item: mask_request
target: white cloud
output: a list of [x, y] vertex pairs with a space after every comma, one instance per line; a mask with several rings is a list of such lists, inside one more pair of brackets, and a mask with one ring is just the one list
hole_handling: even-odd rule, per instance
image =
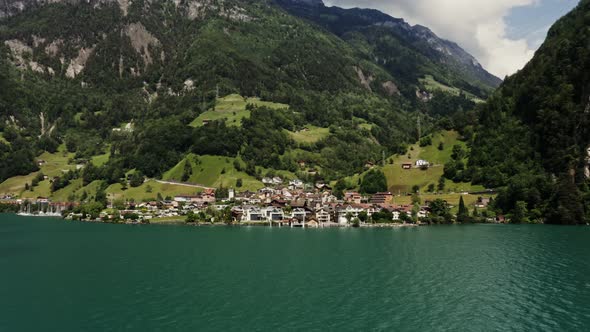
[[535, 50], [530, 47], [526, 39], [510, 39], [507, 35], [507, 27], [505, 19], [509, 14], [511, 9], [516, 7], [536, 5], [541, 0], [325, 0], [326, 5], [334, 5], [347, 8], [351, 7], [372, 8], [378, 9], [394, 17], [403, 18], [411, 24], [420, 24], [428, 27], [441, 37], [456, 42], [479, 60], [479, 61], [487, 70], [501, 78], [515, 72], [520, 69], [532, 58]]

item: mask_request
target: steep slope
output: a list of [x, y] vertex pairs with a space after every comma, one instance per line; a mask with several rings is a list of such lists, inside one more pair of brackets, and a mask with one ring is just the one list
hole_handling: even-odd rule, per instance
[[376, 10], [355, 8], [351, 9], [344, 9], [336, 7], [325, 7], [321, 1], [310, 2], [298, 0], [276, 0], [278, 4], [294, 15], [310, 20], [339, 36], [364, 53], [364, 55], [387, 69], [392, 75], [405, 84], [416, 83], [418, 79], [427, 75], [433, 75], [437, 81], [466, 90], [480, 97], [484, 97], [502, 81], [486, 71], [474, 58], [455, 43], [440, 38], [425, 26], [411, 26], [402, 19], [392, 17]]
[[521, 71], [509, 78], [481, 110], [479, 131], [472, 150], [470, 171], [475, 181], [491, 186], [508, 186], [499, 199], [498, 206], [505, 212], [523, 209], [515, 203], [519, 201], [525, 202], [531, 218], [545, 218], [551, 223], [585, 223], [589, 213], [588, 178], [590, 174], [588, 167], [590, 138], [590, 51], [588, 47], [590, 40], [590, 1], [584, 0], [570, 13], [558, 21], [550, 30], [546, 40], [534, 57]]

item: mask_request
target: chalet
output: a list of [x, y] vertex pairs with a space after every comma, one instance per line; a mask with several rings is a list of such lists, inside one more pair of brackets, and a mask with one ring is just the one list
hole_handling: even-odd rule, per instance
[[262, 178], [261, 182], [266, 185], [270, 184], [274, 183], [273, 182], [272, 178], [267, 177], [263, 177], [265, 178]]
[[475, 207], [480, 208], [486, 208], [489, 204], [491, 200], [489, 197], [479, 197], [476, 203], [475, 202]]
[[202, 121], [202, 125], [205, 126], [209, 125], [211, 122], [211, 120], [207, 119], [203, 119]]
[[375, 167], [375, 164], [372, 162], [367, 162], [364, 167], [368, 169], [371, 169]]
[[393, 194], [390, 192], [381, 192], [374, 194], [371, 198], [370, 203], [375, 204], [382, 204], [391, 202], [391, 201], [393, 198]]
[[272, 184], [279, 185], [283, 183], [283, 180], [279, 177], [274, 177], [272, 180]]
[[355, 192], [346, 192], [344, 197], [345, 201], [351, 203], [360, 204], [362, 199], [362, 197], [359, 193]]
[[402, 169], [410, 169], [412, 168], [412, 164], [410, 163], [403, 163], [402, 165]]
[[37, 197], [36, 199], [36, 203], [48, 203], [51, 201], [48, 198], [44, 197]]
[[428, 161], [424, 160], [417, 160], [415, 164], [416, 166], [421, 168], [426, 167], [426, 168], [430, 166], [430, 163]]
[[46, 165], [46, 161], [39, 159], [41, 160], [37, 160], [37, 165], [40, 167], [44, 165], [45, 163]]

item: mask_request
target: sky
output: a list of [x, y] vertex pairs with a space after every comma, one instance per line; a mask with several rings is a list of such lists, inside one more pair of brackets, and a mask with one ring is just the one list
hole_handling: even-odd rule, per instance
[[478, 60], [486, 70], [501, 78], [514, 73], [525, 65], [532, 57], [543, 41], [551, 25], [577, 5], [578, 0], [323, 0], [327, 6], [371, 8], [377, 9], [397, 18], [403, 18], [412, 25], [419, 24], [428, 27], [440, 37], [456, 42]]

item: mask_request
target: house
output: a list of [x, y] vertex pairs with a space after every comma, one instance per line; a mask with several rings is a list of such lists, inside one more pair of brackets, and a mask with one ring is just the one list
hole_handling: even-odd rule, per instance
[[382, 204], [391, 202], [393, 198], [393, 194], [390, 192], [381, 192], [374, 194], [371, 198], [370, 203], [373, 204]]
[[279, 185], [283, 183], [283, 180], [279, 177], [273, 177], [272, 182], [272, 184]]
[[410, 169], [412, 168], [412, 164], [410, 163], [403, 163], [402, 165], [402, 169]]
[[[346, 224], [353, 219], [358, 217], [361, 212], [367, 212], [362, 207], [349, 205], [344, 208], [341, 208], [338, 212], [338, 223], [342, 224]], [[351, 217], [351, 220], [349, 220], [349, 217]]]
[[428, 161], [424, 160], [417, 160], [415, 164], [418, 167], [422, 168], [427, 167], [425, 168], [430, 167], [430, 163]]
[[265, 178], [262, 178], [261, 182], [266, 185], [271, 184], [273, 183], [271, 182], [273, 182], [271, 178], [267, 177], [263, 177]]
[[330, 212], [325, 209], [322, 209], [317, 212], [316, 213], [316, 218], [318, 222], [322, 224], [329, 223], [332, 221], [331, 215]]
[[372, 162], [367, 162], [364, 167], [368, 169], [371, 169], [375, 167], [375, 164]]
[[305, 209], [301, 208], [297, 208], [292, 210], [292, 218], [300, 221], [305, 222], [307, 213]]
[[281, 208], [273, 207], [268, 207], [264, 212], [265, 218], [269, 221], [280, 221], [284, 219], [284, 213], [282, 209]]
[[344, 198], [345, 201], [349, 203], [361, 204], [362, 197], [359, 193], [355, 192], [346, 192]]
[[488, 197], [479, 197], [476, 203], [475, 202], [475, 207], [480, 208], [486, 208], [489, 204], [491, 201], [492, 200]]
[[299, 180], [300, 179], [297, 179], [289, 181], [289, 186], [294, 189], [301, 189], [305, 186], [304, 185], [303, 181]]
[[205, 126], [209, 125], [211, 122], [211, 120], [207, 119], [203, 119], [202, 121], [202, 125]]
[[243, 210], [242, 215], [242, 221], [248, 222], [252, 222], [261, 221], [265, 220], [266, 218], [261, 209], [257, 207], [248, 207]]
[[44, 197], [37, 197], [36, 199], [36, 203], [48, 203], [51, 201], [48, 198]]

